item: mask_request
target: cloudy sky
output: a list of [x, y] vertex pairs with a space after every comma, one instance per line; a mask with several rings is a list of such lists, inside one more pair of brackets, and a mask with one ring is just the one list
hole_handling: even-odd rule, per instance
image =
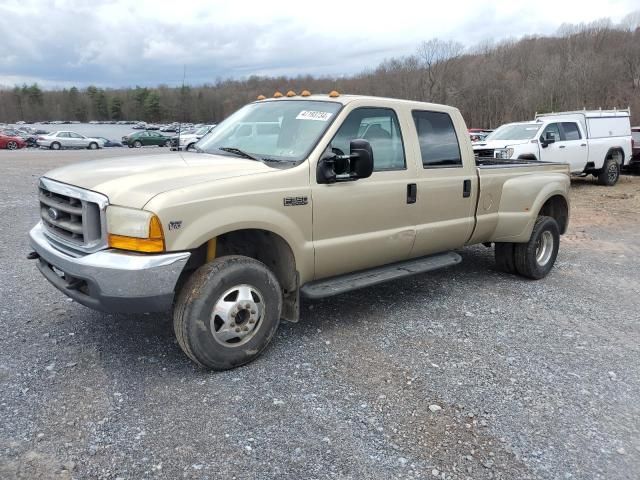
[[0, 85], [37, 82], [46, 87], [85, 86], [91, 84], [108, 87], [167, 84], [180, 85], [185, 64], [188, 83], [195, 85], [213, 81], [217, 78], [239, 78], [251, 75], [305, 74], [348, 75], [376, 65], [386, 58], [413, 53], [419, 43], [434, 37], [456, 40], [470, 47], [481, 41], [554, 33], [562, 23], [590, 22], [606, 16], [617, 22], [638, 7], [637, 0], [602, 0], [595, 2], [564, 0], [427, 1], [385, 0], [352, 1], [342, 0], [297, 0], [257, 1], [225, 0], [0, 0]]

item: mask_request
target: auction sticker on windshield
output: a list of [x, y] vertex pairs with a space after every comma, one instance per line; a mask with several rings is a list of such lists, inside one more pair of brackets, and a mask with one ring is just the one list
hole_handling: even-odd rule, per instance
[[328, 121], [332, 115], [332, 113], [319, 111], [306, 111], [302, 110], [295, 119], [306, 120]]

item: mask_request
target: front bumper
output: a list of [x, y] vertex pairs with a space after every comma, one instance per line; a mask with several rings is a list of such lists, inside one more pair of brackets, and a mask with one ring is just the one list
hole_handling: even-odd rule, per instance
[[80, 304], [99, 311], [135, 313], [166, 311], [171, 307], [173, 301], [175, 286], [190, 256], [189, 252], [158, 254], [139, 254], [113, 250], [105, 250], [79, 257], [73, 257], [53, 247], [45, 235], [43, 225], [39, 222], [30, 232], [30, 244], [39, 256], [38, 269], [55, 287]]

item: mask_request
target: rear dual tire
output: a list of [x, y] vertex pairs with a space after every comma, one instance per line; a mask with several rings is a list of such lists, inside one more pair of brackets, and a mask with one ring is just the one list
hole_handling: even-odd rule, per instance
[[539, 216], [536, 221], [528, 243], [496, 243], [495, 250], [496, 267], [500, 270], [509, 273], [515, 273], [531, 279], [542, 279], [550, 272], [554, 265], [558, 254], [560, 235], [558, 224], [554, 218], [546, 216]]

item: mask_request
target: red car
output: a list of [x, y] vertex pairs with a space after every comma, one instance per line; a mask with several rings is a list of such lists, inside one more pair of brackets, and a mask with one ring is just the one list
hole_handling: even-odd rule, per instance
[[26, 143], [21, 137], [10, 135], [0, 132], [0, 149], [6, 148], [4, 149], [14, 150], [26, 147]]

